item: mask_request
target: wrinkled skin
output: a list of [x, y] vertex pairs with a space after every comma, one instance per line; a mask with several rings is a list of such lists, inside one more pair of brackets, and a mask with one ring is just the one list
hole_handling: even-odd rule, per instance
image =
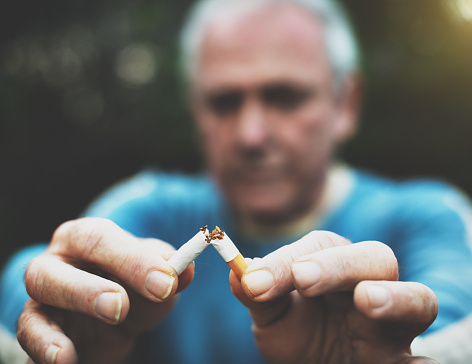
[[[240, 282], [232, 272], [230, 279], [232, 291], [249, 309], [254, 322], [253, 329], [258, 346], [269, 363], [410, 363], [434, 363], [432, 359], [411, 357], [409, 350], [410, 341], [429, 326], [437, 314], [437, 301], [431, 290], [421, 284], [397, 281], [398, 267], [392, 251], [380, 242], [364, 242], [353, 244], [331, 232], [314, 231], [295, 243], [285, 246], [261, 259], [248, 260], [249, 266]], [[174, 278], [175, 272], [164, 260], [174, 251], [168, 244], [152, 239], [140, 240], [123, 231], [111, 222], [101, 219], [83, 219], [69, 222], [58, 228], [47, 251], [31, 262], [25, 277], [26, 288], [33, 299], [28, 302], [19, 322], [18, 339], [35, 363], [50, 363], [51, 349], [60, 348], [55, 359], [55, 364], [78, 363], [120, 363], [125, 359], [139, 334], [157, 324], [171, 310], [176, 298], [175, 293], [189, 284], [193, 276], [193, 265], [172, 282], [170, 292], [162, 284], [152, 295], [146, 284], [150, 272], [159, 270]], [[97, 295], [104, 292], [117, 294], [121, 297], [122, 305], [116, 320], [104, 317], [96, 309]], [[310, 268], [302, 267], [307, 263], [317, 263], [320, 274]], [[167, 293], [166, 298], [158, 298], [156, 293]], [[379, 286], [385, 288], [386, 295], [382, 296]]]
[[[249, 266], [240, 282], [232, 272], [230, 279], [233, 293], [248, 307], [254, 322], [253, 329], [258, 346], [269, 364], [296, 363], [350, 364], [401, 363], [436, 363], [433, 359], [412, 357], [410, 351], [411, 341], [434, 321], [437, 314], [437, 303], [434, 293], [427, 287], [418, 283], [397, 282], [398, 266], [394, 255], [388, 247], [378, 242], [366, 242], [352, 244], [343, 238], [332, 233], [315, 231], [307, 235], [299, 241], [252, 262], [248, 259]], [[273, 280], [268, 291], [261, 292], [261, 271], [269, 272]], [[311, 267], [310, 263], [315, 263], [322, 270], [319, 279], [315, 280], [313, 272], [303, 267]], [[250, 278], [255, 271], [256, 277]]]
[[[193, 279], [193, 264], [178, 277], [166, 260], [175, 249], [168, 244], [155, 239], [139, 239], [127, 233], [108, 220], [87, 218], [65, 223], [58, 228], [47, 250], [29, 264], [25, 277], [26, 288], [31, 298], [19, 320], [18, 337], [20, 344], [36, 363], [47, 363], [55, 348], [47, 350], [52, 344], [61, 349], [56, 356], [56, 364], [80, 362], [89, 363], [120, 363], [133, 347], [136, 336], [153, 327], [169, 313], [176, 301], [176, 293], [186, 287]], [[121, 302], [121, 309], [117, 310], [114, 303], [105, 306], [112, 315], [104, 316], [102, 311], [97, 310], [97, 298], [103, 292], [117, 295]], [[149, 274], [155, 271], [163, 272], [171, 280], [159, 279], [152, 292], [146, 288]]]

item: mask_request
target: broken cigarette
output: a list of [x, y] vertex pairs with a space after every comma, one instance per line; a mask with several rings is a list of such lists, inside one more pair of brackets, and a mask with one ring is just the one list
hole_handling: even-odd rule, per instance
[[208, 245], [208, 239], [206, 234], [207, 226], [200, 228], [199, 232], [187, 242], [180, 247], [175, 253], [167, 262], [174, 268], [178, 275], [179, 275], [199, 256]]
[[235, 273], [240, 280], [243, 274], [247, 267], [247, 265], [243, 257], [235, 245], [226, 233], [217, 226], [216, 227], [211, 234], [207, 235], [207, 242], [212, 244], [221, 256]]

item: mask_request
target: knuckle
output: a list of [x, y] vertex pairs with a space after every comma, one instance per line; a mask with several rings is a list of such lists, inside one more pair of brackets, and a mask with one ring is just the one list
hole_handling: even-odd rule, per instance
[[26, 351], [31, 358], [40, 358], [44, 357], [47, 347], [44, 345], [42, 333], [36, 332], [37, 330], [34, 326], [34, 321], [35, 321], [33, 312], [25, 312], [20, 316], [20, 320], [18, 325], [17, 334], [17, 338], [18, 342], [22, 348]]
[[438, 313], [438, 302], [437, 297], [432, 289], [426, 285], [420, 284], [423, 289], [424, 295], [423, 293], [421, 307], [428, 307], [430, 308], [431, 316], [433, 321], [435, 319]]
[[323, 243], [323, 231], [313, 230], [308, 233], [299, 240], [284, 247], [288, 249], [287, 252], [293, 257], [306, 255], [312, 252], [322, 250], [326, 248]]
[[369, 241], [365, 242], [368, 246], [369, 250], [373, 252], [372, 256], [385, 267], [385, 272], [389, 279], [398, 280], [399, 275], [398, 262], [394, 252], [389, 246], [381, 242], [377, 241]]
[[321, 250], [338, 246], [346, 245], [350, 244], [350, 241], [333, 232], [329, 231], [321, 230], [314, 230], [307, 234], [308, 239], [313, 243], [311, 244], [317, 244], [317, 249]]
[[53, 247], [57, 245], [59, 245], [67, 240], [70, 234], [74, 229], [77, 220], [70, 220], [72, 221], [68, 221], [64, 222], [58, 226], [54, 232], [51, 240], [51, 244], [49, 248], [51, 250], [55, 250], [50, 248]]
[[24, 275], [26, 289], [29, 295], [35, 298], [40, 274], [40, 268], [42, 264], [41, 262], [43, 258], [41, 255], [37, 257], [32, 259], [28, 265], [25, 272], [25, 277]]
[[25, 310], [20, 316], [18, 320], [17, 338], [20, 343], [24, 343], [27, 342], [29, 336], [28, 334], [34, 320], [34, 313], [30, 310]]
[[328, 231], [321, 231], [320, 241], [322, 245], [329, 248], [331, 247], [335, 247], [340, 245], [340, 241], [341, 237], [338, 235], [332, 232]]
[[338, 265], [337, 263], [338, 271], [338, 278], [345, 281], [346, 279], [350, 281], [350, 282], [355, 279], [353, 273], [355, 270], [350, 260], [345, 259], [342, 257], [337, 257]]
[[383, 257], [386, 267], [388, 267], [389, 271], [389, 276], [397, 281], [399, 273], [398, 268], [398, 262], [394, 252], [393, 251], [388, 245], [381, 243], [378, 242], [382, 248], [383, 252]]
[[279, 276], [283, 276], [283, 272], [290, 271], [293, 262], [300, 254], [300, 248], [295, 245], [287, 245], [282, 247], [278, 251], [278, 253], [274, 262], [275, 270]]
[[325, 249], [323, 248], [335, 246], [334, 241], [334, 240], [330, 235], [331, 233], [327, 231], [323, 231], [315, 230], [307, 234], [307, 237], [311, 245], [315, 246], [319, 250]]
[[106, 231], [113, 229], [117, 226], [109, 220], [98, 218], [83, 218], [76, 221], [76, 223], [73, 228], [69, 230], [69, 243], [71, 246], [72, 250], [76, 252], [79, 258], [87, 261], [93, 255], [94, 251], [98, 249], [102, 242]]
[[318, 236], [319, 236], [320, 232], [319, 230], [314, 230], [310, 231], [307, 235], [306, 233], [306, 236], [310, 241], [315, 240], [317, 240]]

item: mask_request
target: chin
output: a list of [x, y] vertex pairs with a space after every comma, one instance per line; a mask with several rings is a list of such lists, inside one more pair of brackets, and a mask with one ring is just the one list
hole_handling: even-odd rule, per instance
[[233, 181], [222, 186], [230, 200], [233, 206], [240, 215], [250, 219], [250, 220], [268, 225], [276, 224], [287, 221], [296, 208], [297, 194], [293, 184], [277, 181], [272, 181], [272, 183], [236, 183]]

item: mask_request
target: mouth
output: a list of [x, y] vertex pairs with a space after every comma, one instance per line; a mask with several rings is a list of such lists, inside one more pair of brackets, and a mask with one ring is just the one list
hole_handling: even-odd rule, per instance
[[279, 166], [274, 166], [260, 165], [258, 166], [254, 166], [238, 168], [232, 172], [232, 177], [238, 182], [244, 184], [262, 185], [266, 185], [271, 184], [278, 181], [286, 175], [286, 168]]

